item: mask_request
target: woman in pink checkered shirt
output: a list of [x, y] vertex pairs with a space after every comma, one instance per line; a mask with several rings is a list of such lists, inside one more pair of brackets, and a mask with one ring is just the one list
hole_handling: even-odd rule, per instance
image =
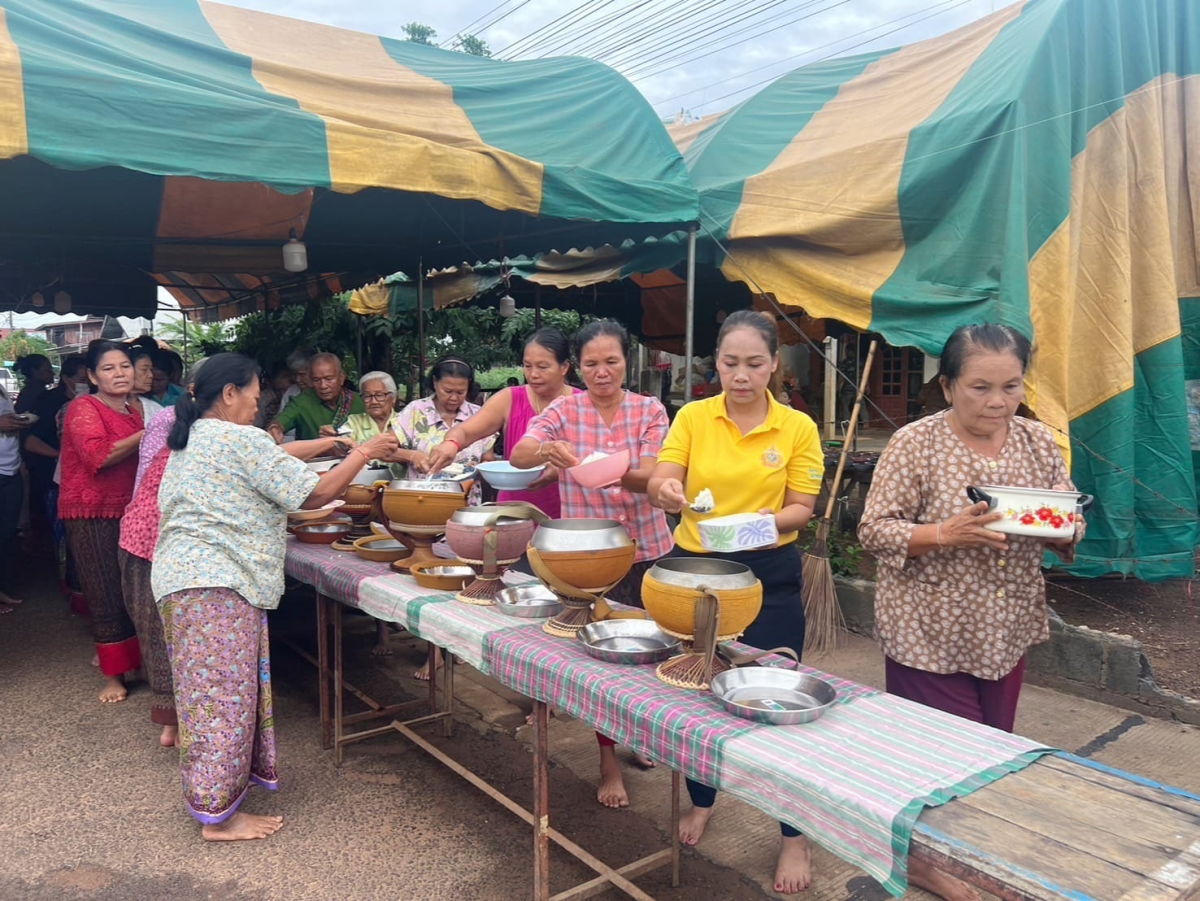
[[[641, 607], [640, 587], [644, 573], [672, 548], [672, 538], [664, 512], [652, 506], [646, 496], [647, 485], [668, 430], [668, 417], [661, 402], [623, 389], [630, 342], [625, 328], [613, 320], [602, 320], [586, 325], [575, 337], [576, 357], [587, 391], [558, 399], [532, 421], [510, 457], [514, 466], [525, 469], [548, 463], [564, 471], [595, 451], [609, 455], [628, 449], [632, 466], [617, 484], [601, 489], [587, 489], [568, 476], [558, 481], [563, 518], [597, 518], [619, 521], [638, 545], [632, 570], [607, 596], [614, 601]], [[627, 807], [629, 802], [615, 748], [615, 742], [599, 733], [601, 782], [597, 799], [607, 807]], [[642, 766], [653, 765], [635, 752], [635, 761]]]

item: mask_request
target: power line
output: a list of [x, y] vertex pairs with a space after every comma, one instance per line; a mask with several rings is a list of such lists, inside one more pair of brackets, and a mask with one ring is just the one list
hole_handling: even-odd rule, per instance
[[[686, 40], [688, 35], [704, 30], [720, 19], [728, 11], [719, 8], [704, 15], [713, 4], [707, 4], [692, 12], [665, 7], [669, 18], [652, 32], [648, 32], [631, 40], [619, 35], [614, 37], [592, 52], [596, 58], [602, 58], [608, 65], [619, 66], [631, 51], [635, 56], [644, 53], [642, 46], [650, 41], [657, 41], [651, 52], [661, 52], [663, 44]], [[672, 32], [675, 26], [685, 21], [688, 25], [680, 31]]]
[[451, 37], [439, 43], [439, 47], [445, 48], [447, 45], [452, 43], [455, 38], [465, 33], [470, 33], [470, 30], [473, 26], [482, 21], [513, 0], [501, 0], [501, 2], [462, 28], [457, 30]]
[[[496, 56], [506, 53], [515, 52], [515, 48], [525, 43], [539, 34], [558, 25], [565, 19], [576, 20], [580, 11], [585, 9], [595, 0], [586, 0], [582, 3], [523, 37], [519, 38], [497, 52]], [[603, 0], [597, 9], [610, 5], [615, 0]], [[526, 52], [532, 47], [528, 45], [520, 52]], [[545, 38], [535, 41], [534, 46], [542, 42]]]
[[[621, 45], [627, 39], [629, 32], [638, 27], [648, 29], [655, 24], [655, 20], [664, 17], [679, 16], [679, 10], [668, 5], [645, 5], [644, 14], [626, 22], [620, 21], [629, 10], [639, 10], [643, 4], [634, 3], [614, 14], [602, 22], [596, 23], [598, 29], [583, 37], [583, 44], [571, 48], [570, 53], [574, 55], [589, 56], [598, 60], [607, 52]], [[699, 8], [682, 14], [695, 15], [715, 4], [726, 0], [709, 0]], [[573, 36], [557, 46], [569, 45], [579, 37]]]
[[[752, 68], [723, 79], [662, 100], [652, 101], [652, 105], [659, 106], [729, 82], [734, 78], [752, 74], [839, 44], [846, 40], [854, 38], [938, 7], [947, 7], [919, 20], [907, 23], [889, 31], [874, 36], [856, 44], [838, 50], [805, 64], [811, 65], [828, 59], [885, 37], [973, 1], [970, 0], [942, 0], [940, 2], [855, 33], [764, 65]], [[704, 105], [718, 101], [769, 83], [789, 73], [779, 73], [719, 97], [704, 101]]]
[[[614, 30], [623, 27], [628, 28], [643, 20], [634, 20], [628, 23], [620, 22], [631, 11], [637, 12], [645, 5], [641, 0], [634, 0], [630, 4], [612, 12], [594, 23], [590, 32], [584, 35], [572, 34], [563, 38], [544, 50], [542, 57], [552, 54], [567, 53], [580, 56], [589, 55], [588, 51], [595, 46], [601, 46], [612, 38]], [[711, 2], [724, 2], [724, 0], [711, 0]], [[577, 42], [583, 41], [582, 46]]]
[[[796, 17], [762, 31], [755, 32], [739, 40], [723, 44], [708, 52], [689, 55], [693, 50], [703, 50], [716, 44], [716, 40], [705, 43], [659, 61], [660, 64], [672, 63], [654, 69], [652, 63], [635, 66], [624, 74], [632, 81], [642, 80], [671, 70], [691, 62], [702, 59], [754, 39], [770, 31], [774, 31], [797, 23], [816, 16], [850, 2], [850, 0], [837, 0], [830, 5]], [[725, 37], [734, 37], [780, 17], [775, 16], [761, 22], [755, 22]], [[651, 67], [650, 71], [644, 71], [647, 65]]]
[[[683, 32], [655, 47], [656, 52], [663, 53], [694, 40], [698, 40], [723, 31], [745, 20], [783, 3], [788, 0], [760, 0], [755, 4], [747, 4], [748, 8], [739, 9], [733, 18], [721, 20], [720, 14]], [[646, 35], [623, 48], [609, 60], [605, 60], [611, 65], [616, 66], [632, 64], [637, 65], [641, 64], [639, 45], [656, 37], [652, 35]]]

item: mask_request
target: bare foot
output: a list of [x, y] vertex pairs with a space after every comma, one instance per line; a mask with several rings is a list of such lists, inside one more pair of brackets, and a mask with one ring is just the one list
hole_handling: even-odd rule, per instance
[[982, 901], [981, 896], [974, 888], [925, 862], [909, 857], [909, 882], [934, 894], [948, 901]]
[[24, 603], [23, 599], [12, 596], [4, 592], [0, 592], [0, 604], [11, 606], [18, 606]]
[[178, 746], [178, 726], [165, 725], [160, 735], [160, 745], [165, 748], [173, 748]]
[[630, 749], [630, 751], [633, 762], [639, 769], [646, 770], [654, 768], [656, 765], [654, 761], [634, 750]]
[[694, 846], [700, 841], [713, 812], [714, 808], [693, 807], [690, 811], [680, 817], [679, 838], [684, 845]]
[[[527, 726], [533, 726], [534, 722], [532, 712], [527, 715], [525, 721]], [[548, 708], [547, 715], [548, 713], [548, 719], [556, 718], [556, 714], [554, 708]]]
[[218, 825], [203, 825], [202, 830], [202, 837], [208, 841], [227, 841], [265, 839], [279, 831], [283, 824], [283, 816], [258, 816], [237, 812], [223, 823]]
[[90, 665], [94, 667], [99, 667], [99, 661], [98, 654], [94, 654]]
[[0, 615], [4, 615], [11, 614], [15, 608], [8, 606], [2, 602], [0, 602]]
[[597, 794], [598, 801], [603, 805], [612, 808], [624, 808], [629, 806], [629, 801], [619, 763], [613, 746], [600, 746], [600, 764], [601, 782]]
[[809, 844], [805, 836], [785, 837], [782, 841], [774, 879], [776, 891], [783, 894], [792, 894], [805, 891], [811, 886], [811, 861]]
[[118, 703], [126, 700], [127, 695], [127, 691], [124, 683], [119, 676], [105, 677], [105, 685], [99, 696], [101, 703]]
[[394, 653], [390, 645], [390, 640], [391, 630], [385, 622], [381, 621], [377, 621], [377, 642], [372, 651], [373, 656], [390, 656]]

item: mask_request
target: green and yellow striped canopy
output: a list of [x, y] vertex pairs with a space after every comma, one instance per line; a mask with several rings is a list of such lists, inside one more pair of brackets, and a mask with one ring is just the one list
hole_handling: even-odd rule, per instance
[[697, 218], [697, 199], [682, 159], [649, 105], [620, 74], [590, 59], [502, 62], [197, 0], [0, 0], [0, 214], [0, 261], [60, 260], [78, 280], [115, 266], [151, 272], [268, 272], [280, 269], [279, 246], [293, 228], [306, 240], [315, 271], [415, 271], [419, 254], [431, 265], [648, 237]]
[[896, 50], [822, 62], [791, 73], [729, 112], [673, 130], [701, 197], [704, 257], [727, 275], [817, 317], [830, 317], [936, 355], [954, 327], [984, 320], [1012, 325], [1034, 338], [1036, 353], [1026, 386], [1032, 407], [1062, 437], [1077, 481], [1099, 497], [1076, 569], [1083, 574], [1130, 573], [1153, 579], [1192, 573], [1197, 510], [1192, 449], [1200, 449], [1200, 381], [1200, 346], [1188, 329], [1200, 327], [1196, 221], [1200, 205], [1200, 3], [1191, 0], [1030, 0], [1015, 4], [952, 33]]

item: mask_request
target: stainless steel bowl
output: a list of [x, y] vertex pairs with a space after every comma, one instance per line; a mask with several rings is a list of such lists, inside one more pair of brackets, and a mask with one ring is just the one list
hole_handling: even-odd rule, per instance
[[431, 492], [448, 493], [462, 495], [464, 491], [462, 484], [456, 481], [444, 480], [421, 480], [398, 479], [390, 481], [389, 490], [419, 492], [427, 493]]
[[588, 654], [597, 659], [608, 662], [628, 665], [662, 662], [679, 651], [680, 641], [662, 632], [652, 620], [620, 619], [590, 623], [579, 632], [578, 636]]
[[385, 467], [377, 468], [368, 467], [360, 471], [352, 480], [352, 484], [371, 486], [378, 481], [389, 481], [392, 477], [389, 469]]
[[[504, 513], [505, 505], [465, 507], [454, 512], [448, 521], [470, 526], [485, 526], [492, 517]], [[529, 520], [527, 516], [509, 516], [501, 515], [497, 521], [497, 525], [505, 525]]]
[[463, 566], [446, 565], [444, 566], [433, 566], [424, 568], [423, 573], [427, 576], [449, 578], [465, 578], [472, 577], [476, 574], [471, 567]]
[[299, 524], [295, 528], [310, 534], [346, 533], [351, 529], [352, 523], [338, 521], [336, 522], [326, 522], [304, 523]]
[[694, 557], [660, 559], [649, 571], [649, 576], [663, 583], [679, 587], [695, 589], [702, 586], [715, 591], [742, 589], [754, 586], [757, 580], [753, 572], [745, 565], [726, 560]]
[[311, 470], [318, 473], [325, 473], [341, 462], [342, 458], [326, 456], [328, 457], [316, 457], [306, 462], [306, 467]]
[[711, 689], [728, 711], [740, 717], [761, 723], [779, 725], [792, 725], [810, 723], [821, 717], [837, 698], [837, 691], [828, 681], [807, 674], [785, 669], [768, 667], [746, 667], [733, 669], [720, 674], [712, 680]]
[[503, 589], [495, 598], [495, 607], [501, 612], [510, 616], [526, 618], [544, 618], [553, 616], [562, 611], [563, 605], [555, 595], [541, 583], [537, 582]]
[[632, 540], [620, 523], [614, 520], [580, 518], [552, 520], [540, 526], [529, 544], [540, 551], [559, 552], [572, 552], [617, 549], [631, 546]]

